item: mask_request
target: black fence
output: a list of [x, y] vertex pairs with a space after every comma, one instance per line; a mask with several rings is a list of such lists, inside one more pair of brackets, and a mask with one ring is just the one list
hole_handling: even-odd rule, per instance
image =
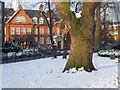
[[[0, 55], [0, 56], [2, 59], [2, 64], [11, 63], [16, 62], [27, 61], [39, 59], [40, 60], [44, 58], [48, 58], [53, 56], [52, 53], [52, 51], [50, 50], [36, 50], [32, 49], [30, 52], [30, 50], [26, 51], [25, 50], [15, 53], [16, 52], [2, 53], [2, 55]], [[57, 54], [57, 56], [63, 56], [64, 50], [65, 49], [61, 49], [56, 52]], [[70, 51], [71, 50], [67, 50], [67, 53], [65, 54], [69, 55]], [[10, 56], [7, 54], [11, 53], [13, 55]], [[20, 53], [22, 54], [18, 56], [17, 54]]]
[[[23, 51], [22, 53], [21, 51], [22, 55], [18, 57], [16, 55], [8, 56], [8, 54], [6, 54], [2, 55], [2, 64], [16, 62], [27, 61], [39, 59], [52, 57], [52, 54], [49, 52], [41, 51], [43, 52], [36, 52], [38, 53], [34, 52], [27, 54], [23, 54]], [[12, 53], [12, 52], [11, 51], [11, 53]], [[15, 52], [15, 54], [16, 54], [16, 53]]]

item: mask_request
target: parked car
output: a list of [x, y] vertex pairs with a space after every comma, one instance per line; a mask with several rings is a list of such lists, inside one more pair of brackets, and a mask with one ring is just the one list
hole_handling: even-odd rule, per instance
[[[64, 49], [61, 49], [57, 50], [57, 55], [63, 55], [64, 53]], [[70, 50], [67, 50], [67, 56], [70, 52]]]
[[105, 47], [106, 50], [108, 50], [112, 49], [112, 45], [114, 44], [110, 43], [107, 43]]
[[13, 44], [15, 43], [9, 42], [5, 42], [4, 44], [3, 42], [2, 51], [3, 53], [14, 52], [19, 52], [21, 50], [20, 46]]

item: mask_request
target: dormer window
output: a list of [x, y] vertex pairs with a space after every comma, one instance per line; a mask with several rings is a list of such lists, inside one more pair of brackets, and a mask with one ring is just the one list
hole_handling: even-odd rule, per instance
[[25, 17], [21, 16], [19, 16], [16, 18], [16, 22], [26, 22], [26, 21]]
[[33, 17], [33, 21], [36, 25], [37, 23], [37, 17]]
[[43, 17], [40, 17], [39, 20], [39, 24], [44, 24], [44, 21]]

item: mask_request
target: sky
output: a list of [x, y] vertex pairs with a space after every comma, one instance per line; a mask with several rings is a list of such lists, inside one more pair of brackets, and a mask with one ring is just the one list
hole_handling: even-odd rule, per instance
[[[38, 10], [39, 8], [40, 3], [39, 5], [38, 2], [44, 2], [49, 0], [19, 0], [18, 0], [24, 9], [29, 9]], [[14, 0], [0, 0], [4, 2], [5, 2], [5, 7], [10, 8], [12, 8], [12, 1]], [[116, 14], [115, 16], [113, 12], [112, 14], [112, 18], [110, 14], [110, 17], [111, 19], [115, 18]], [[69, 0], [72, 1], [76, 1], [74, 0]], [[119, 1], [120, 1], [120, 0], [117, 0]], [[50, 0], [51, 1], [53, 0]]]
[[[31, 9], [39, 9], [39, 5], [36, 5], [37, 4], [35, 3], [41, 2], [45, 2], [47, 0], [18, 0], [21, 5], [22, 5], [24, 9], [29, 9], [33, 6], [35, 6], [35, 5], [37, 6]], [[14, 0], [0, 0], [4, 2], [5, 2], [5, 7], [10, 8], [12, 8], [12, 1]]]

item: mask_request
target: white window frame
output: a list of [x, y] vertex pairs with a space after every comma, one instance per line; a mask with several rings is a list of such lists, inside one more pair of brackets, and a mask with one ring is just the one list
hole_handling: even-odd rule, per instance
[[51, 41], [49, 36], [46, 40], [46, 44], [51, 44]]
[[15, 33], [15, 28], [14, 27], [10, 27], [10, 35], [14, 35]]
[[39, 24], [44, 24], [44, 19], [45, 18], [41, 17], [39, 19]]
[[20, 28], [16, 28], [16, 34], [19, 35], [20, 35]]
[[48, 35], [50, 35], [50, 29], [48, 27]]
[[36, 38], [35, 36], [34, 39], [37, 43], [38, 39], [37, 36]]
[[40, 28], [40, 33], [39, 31], [40, 35], [44, 35], [44, 28]]
[[36, 25], [37, 24], [37, 20], [38, 18], [37, 17], [33, 17], [33, 21]]
[[40, 44], [44, 44], [44, 37], [40, 37], [39, 40]]
[[31, 28], [27, 28], [27, 34], [31, 34]]
[[38, 35], [38, 28], [34, 28], [34, 35]]
[[4, 33], [6, 36], [6, 27], [5, 26], [4, 30], [5, 28]]
[[22, 30], [22, 35], [25, 35], [26, 33], [26, 28], [21, 28]]
[[26, 22], [26, 21], [25, 17], [21, 16], [18, 16], [15, 21], [18, 22]]

